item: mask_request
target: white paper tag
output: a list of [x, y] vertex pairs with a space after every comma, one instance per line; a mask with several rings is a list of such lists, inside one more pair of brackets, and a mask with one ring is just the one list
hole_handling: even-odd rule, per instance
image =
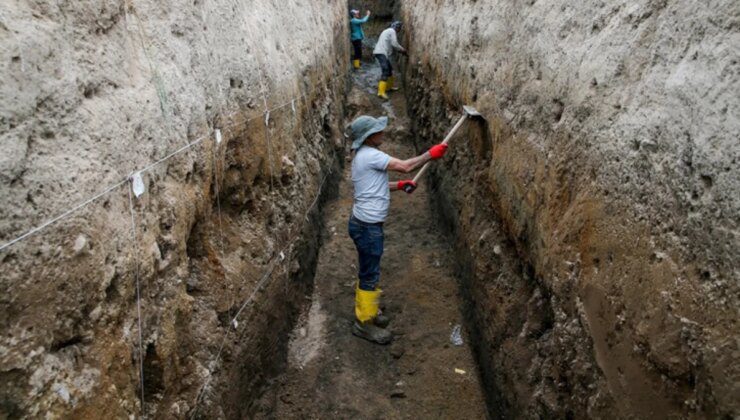
[[283, 251], [281, 251], [279, 255], [280, 255], [280, 259], [282, 262], [285, 258], [285, 255]]
[[131, 32], [135, 32], [137, 29], [136, 23], [126, 9], [129, 6], [125, 5], [124, 4], [125, 22], [126, 26], [126, 30], [130, 31]]
[[239, 322], [238, 324], [238, 322], [235, 318], [232, 322], [232, 324], [234, 328], [234, 329], [238, 329]]
[[269, 126], [270, 114], [269, 110], [268, 112], [267, 110], [265, 113], [265, 125], [268, 126]]
[[137, 198], [141, 196], [145, 191], [145, 185], [143, 181], [141, 172], [137, 172], [132, 175], [132, 190], [134, 194]]
[[222, 141], [222, 135], [220, 129], [215, 129], [215, 139], [217, 144], [220, 144]]

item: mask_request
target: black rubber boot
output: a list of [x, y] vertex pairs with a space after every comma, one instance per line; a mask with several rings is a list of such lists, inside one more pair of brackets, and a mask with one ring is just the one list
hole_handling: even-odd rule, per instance
[[353, 335], [354, 335], [372, 342], [383, 345], [390, 343], [393, 337], [391, 332], [375, 325], [373, 321], [362, 323], [356, 320], [353, 324], [352, 331]]

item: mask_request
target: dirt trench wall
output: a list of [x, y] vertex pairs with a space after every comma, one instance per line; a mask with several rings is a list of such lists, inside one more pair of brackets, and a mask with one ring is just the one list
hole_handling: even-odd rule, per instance
[[740, 413], [740, 324], [740, 266], [737, 216], [740, 212], [740, 99], [740, 16], [735, 2], [653, 1], [605, 3], [589, 1], [571, 5], [553, 1], [507, 2], [484, 0], [462, 2], [406, 0], [400, 5], [411, 55], [404, 72], [418, 146], [423, 149], [442, 137], [458, 117], [463, 104], [475, 105], [487, 118], [487, 126], [470, 125], [454, 142], [449, 157], [432, 172], [436, 205], [456, 237], [464, 280], [463, 289], [472, 304], [470, 313], [492, 414], [497, 417], [737, 417]]
[[[4, 243], [110, 186], [115, 186], [87, 206], [21, 242], [0, 251], [0, 417], [122, 418], [141, 415], [139, 361], [143, 360], [145, 412], [151, 418], [236, 418], [250, 411], [250, 402], [273, 370], [280, 365], [290, 321], [310, 291], [320, 225], [316, 211], [334, 183], [331, 173], [337, 173], [336, 150], [341, 150], [348, 49], [345, 1], [242, 2], [100, 1], [77, 2], [5, 2], [0, 7], [0, 205], [0, 243]], [[117, 184], [134, 170], [140, 169], [193, 142], [189, 147], [142, 173], [147, 192], [129, 209], [128, 183]], [[138, 351], [139, 320], [136, 290], [137, 275], [141, 285], [142, 360]], [[223, 143], [215, 144], [214, 128], [222, 129]], [[265, 108], [272, 109], [265, 128]]]
[[363, 17], [366, 10], [370, 10], [373, 17], [386, 20], [392, 19], [395, 12], [397, 10], [398, 4], [397, 0], [348, 0], [349, 10], [354, 9], [359, 10]]

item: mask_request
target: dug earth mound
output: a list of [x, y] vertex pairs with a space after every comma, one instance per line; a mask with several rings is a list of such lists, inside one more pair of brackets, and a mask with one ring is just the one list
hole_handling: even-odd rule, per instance
[[488, 118], [486, 127], [473, 127], [451, 147], [451, 157], [435, 169], [433, 200], [455, 237], [469, 303], [469, 319], [478, 335], [478, 353], [491, 410], [495, 417], [685, 417], [732, 418], [740, 414], [740, 283], [738, 215], [740, 211], [740, 106], [740, 72], [737, 4], [730, 2], [653, 1], [605, 3], [590, 0], [572, 5], [551, 1], [513, 3], [491, 0], [452, 3], [405, 0], [400, 8], [411, 53], [405, 72], [412, 121], [420, 151], [439, 140], [459, 115], [462, 104], [472, 104]]

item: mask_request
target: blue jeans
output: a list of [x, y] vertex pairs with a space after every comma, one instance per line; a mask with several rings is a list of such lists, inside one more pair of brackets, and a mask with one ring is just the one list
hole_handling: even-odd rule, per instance
[[366, 223], [352, 216], [348, 224], [349, 235], [354, 242], [359, 256], [359, 267], [358, 271], [359, 285], [360, 289], [368, 291], [374, 291], [379, 281], [380, 275], [380, 261], [383, 253], [384, 239], [383, 227], [382, 223]]
[[380, 81], [387, 81], [393, 74], [391, 62], [387, 56], [383, 54], [375, 54], [375, 59], [379, 62], [382, 72]]

